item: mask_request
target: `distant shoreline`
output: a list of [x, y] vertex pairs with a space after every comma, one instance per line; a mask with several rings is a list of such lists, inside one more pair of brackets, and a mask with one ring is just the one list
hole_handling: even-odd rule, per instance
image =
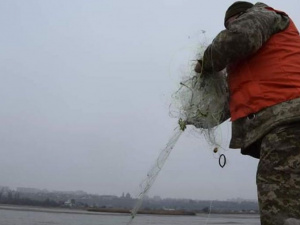
[[[130, 210], [126, 209], [106, 208], [90, 208], [78, 209], [68, 208], [50, 207], [30, 206], [22, 205], [0, 204], [0, 210], [24, 211], [40, 212], [49, 213], [54, 213], [75, 214], [98, 215], [109, 215], [113, 214], [126, 215], [130, 216]], [[191, 211], [177, 210], [141, 210], [137, 212], [139, 213], [137, 214], [153, 215], [168, 215], [173, 216], [171, 215], [178, 216], [195, 216], [199, 214], [208, 214], [206, 213], [200, 213]], [[251, 213], [231, 212], [233, 213], [225, 212], [221, 212], [219, 213], [215, 212], [211, 212], [211, 214], [249, 214], [254, 215], [258, 213]]]
[[[196, 213], [191, 211], [177, 210], [139, 210], [137, 214], [157, 215], [180, 215], [195, 216], [196, 214]], [[119, 213], [124, 213], [130, 214], [131, 212], [131, 211], [127, 209], [123, 209], [105, 208], [90, 208], [86, 210], [92, 212], [94, 212]]]
[[[48, 207], [30, 206], [10, 205], [0, 204], [0, 210], [26, 211], [40, 212], [53, 213], [57, 213], [78, 214], [89, 214], [93, 215], [114, 214], [130, 214], [130, 210], [122, 209], [115, 209], [111, 208], [107, 209], [103, 208], [99, 208], [77, 209], [66, 208]], [[139, 214], [160, 215], [188, 215], [192, 216], [197, 214], [193, 212], [188, 212], [180, 210], [152, 210], [144, 211], [146, 210], [141, 210], [137, 213]]]
[[[0, 204], [0, 210], [4, 210], [21, 211], [43, 212], [48, 213], [56, 213], [75, 214], [85, 214], [96, 215], [100, 215], [100, 213], [94, 212], [90, 212], [86, 210], [88, 209], [75, 209], [67, 208], [49, 207], [31, 206], [21, 205], [23, 206], [17, 205], [10, 205]], [[112, 213], [108, 213], [106, 214], [110, 214]], [[102, 213], [101, 213], [102, 215], [104, 214]]]

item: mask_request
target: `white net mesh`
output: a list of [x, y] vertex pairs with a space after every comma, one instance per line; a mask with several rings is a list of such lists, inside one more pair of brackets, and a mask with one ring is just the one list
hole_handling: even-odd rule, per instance
[[[209, 143], [215, 145], [220, 146], [216, 143], [213, 131], [215, 127], [228, 118], [229, 114], [228, 109], [228, 91], [226, 77], [226, 72], [222, 71], [214, 74], [205, 74], [205, 76], [201, 76], [193, 72], [190, 77], [185, 79], [179, 84], [181, 85], [179, 89], [173, 96], [175, 101], [170, 107], [175, 109], [170, 113], [174, 116], [175, 112], [177, 118], [181, 118], [179, 120], [180, 129], [176, 129], [176, 130], [164, 149], [163, 149], [153, 165], [147, 174], [147, 176], [140, 186], [140, 192], [137, 198], [137, 202], [131, 213], [131, 217], [127, 225], [131, 224], [142, 204], [144, 198], [152, 186], [173, 148], [187, 125], [194, 125], [199, 131], [204, 133]], [[213, 152], [217, 153], [217, 148], [215, 148]]]
[[204, 134], [209, 144], [213, 145], [217, 145], [214, 133], [215, 127], [230, 117], [229, 116], [229, 111], [228, 102], [229, 96], [226, 71], [225, 70], [215, 73], [202, 75], [195, 72], [192, 72], [190, 77], [184, 79], [180, 84], [180, 88], [173, 96], [173, 105], [171, 105], [172, 112], [171, 113], [174, 117], [174, 111], [176, 117], [180, 118], [179, 123], [182, 129], [184, 130], [186, 125], [194, 125], [197, 129], [199, 131]]
[[151, 168], [147, 174], [147, 176], [144, 181], [140, 184], [140, 192], [136, 199], [138, 199], [134, 207], [131, 211], [131, 217], [127, 225], [130, 225], [135, 217], [138, 211], [142, 205], [143, 200], [145, 196], [149, 191], [156, 179], [159, 174], [172, 150], [179, 139], [183, 131], [177, 128], [173, 135], [168, 142], [166, 146], [160, 153], [154, 164]]

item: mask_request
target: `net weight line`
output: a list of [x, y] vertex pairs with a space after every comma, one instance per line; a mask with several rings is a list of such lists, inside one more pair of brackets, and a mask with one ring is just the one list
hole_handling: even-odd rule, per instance
[[147, 174], [147, 176], [144, 181], [140, 184], [141, 192], [139, 193], [137, 202], [134, 207], [131, 211], [131, 216], [130, 221], [126, 225], [130, 225], [138, 212], [138, 211], [142, 205], [144, 198], [154, 183], [159, 173], [163, 167], [166, 161], [178, 140], [183, 132], [183, 130], [176, 128], [174, 133], [172, 137], [169, 140], [166, 146], [160, 153], [154, 164], [151, 168]]

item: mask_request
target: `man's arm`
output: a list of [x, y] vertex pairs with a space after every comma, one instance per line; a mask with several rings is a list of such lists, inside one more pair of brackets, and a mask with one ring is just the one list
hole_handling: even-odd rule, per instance
[[229, 25], [227, 30], [224, 30], [219, 33], [205, 51], [202, 60], [202, 67], [203, 73], [217, 72], [223, 70], [228, 64], [236, 62], [243, 59], [259, 50], [266, 41], [274, 34], [283, 30], [288, 26], [289, 22], [288, 16], [282, 15], [266, 8], [268, 6], [262, 3], [258, 3], [231, 23]]

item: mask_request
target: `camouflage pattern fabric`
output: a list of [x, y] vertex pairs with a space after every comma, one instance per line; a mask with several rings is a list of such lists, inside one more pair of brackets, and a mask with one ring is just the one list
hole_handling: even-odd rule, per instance
[[267, 134], [262, 140], [260, 150], [260, 160], [257, 172], [257, 185], [258, 195], [261, 217], [261, 224], [266, 225], [299, 224], [296, 222], [290, 223], [291, 219], [300, 219], [300, 123], [293, 123], [295, 124], [286, 125], [276, 128]]
[[229, 24], [228, 28], [219, 33], [205, 51], [203, 57], [203, 66], [202, 73], [208, 73], [221, 71], [229, 65], [247, 57], [259, 50], [268, 40], [272, 35], [285, 29], [289, 24], [289, 20], [288, 16], [284, 16], [275, 12], [266, 9], [267, 5], [262, 3], [258, 3], [241, 15], [235, 20]]
[[256, 145], [259, 143], [261, 138], [270, 131], [276, 127], [289, 123], [300, 121], [300, 97], [292, 100], [286, 101], [275, 105], [271, 107], [268, 107], [255, 114], [249, 115], [248, 117], [242, 118], [232, 122], [232, 136], [229, 148], [234, 148], [238, 149], [241, 148], [242, 154], [250, 155], [254, 157], [259, 158], [259, 150]]
[[293, 218], [290, 218], [286, 219], [283, 225], [300, 225], [300, 220]]
[[[228, 25], [228, 29], [221, 31], [214, 39], [212, 43], [205, 51], [203, 57], [203, 74], [221, 70], [225, 68], [230, 69], [230, 65], [232, 65], [240, 60], [252, 55], [264, 45], [272, 35], [284, 30], [289, 24], [289, 20], [288, 16], [266, 9], [267, 5], [263, 3], [256, 3], [253, 7], [249, 9]], [[250, 155], [259, 159], [259, 152], [256, 145], [259, 144], [260, 139], [273, 128], [279, 125], [296, 121], [300, 121], [300, 98], [295, 100], [284, 102], [264, 109], [254, 115], [239, 119], [232, 123], [232, 137], [229, 148], [242, 149], [242, 154]], [[228, 109], [223, 110], [228, 112]]]
[[[237, 120], [232, 122], [232, 138], [230, 144], [230, 148], [241, 148], [242, 154], [248, 154], [260, 159], [257, 174], [258, 199], [259, 201], [262, 225], [287, 225], [298, 224], [300, 217], [300, 97], [292, 100], [280, 103], [264, 109], [259, 112]], [[215, 38], [205, 51], [202, 60], [202, 74], [209, 74], [220, 71], [227, 67], [227, 70], [230, 74], [230, 67], [242, 60], [252, 55], [260, 49], [269, 39], [272, 35], [285, 29], [289, 24], [289, 17], [266, 9], [267, 5], [260, 3], [256, 3], [253, 7], [249, 9], [228, 25], [228, 29], [221, 31]]]
[[[263, 3], [256, 3], [253, 7], [249, 9], [228, 25], [228, 29], [221, 31], [214, 39], [205, 51], [202, 59], [203, 65], [202, 73], [204, 74], [222, 70], [232, 64], [253, 54], [263, 46], [273, 34], [277, 33], [285, 29], [289, 24], [289, 17], [266, 9], [267, 5]], [[247, 154], [254, 151], [248, 151], [252, 144], [254, 143], [271, 129], [287, 120], [300, 120], [300, 110], [288, 110], [288, 114], [283, 113], [287, 106], [285, 105], [275, 107], [273, 113], [273, 107], [263, 110], [256, 115], [255, 116], [255, 121], [246, 117], [232, 123], [232, 137], [230, 145], [230, 148], [242, 148], [242, 153]], [[294, 108], [300, 109], [300, 98], [299, 102], [293, 103]], [[256, 151], [254, 157], [258, 158], [259, 156]], [[229, 115], [223, 119], [225, 120], [231, 116]], [[225, 113], [229, 109], [224, 109]], [[292, 114], [296, 112], [296, 115]]]

